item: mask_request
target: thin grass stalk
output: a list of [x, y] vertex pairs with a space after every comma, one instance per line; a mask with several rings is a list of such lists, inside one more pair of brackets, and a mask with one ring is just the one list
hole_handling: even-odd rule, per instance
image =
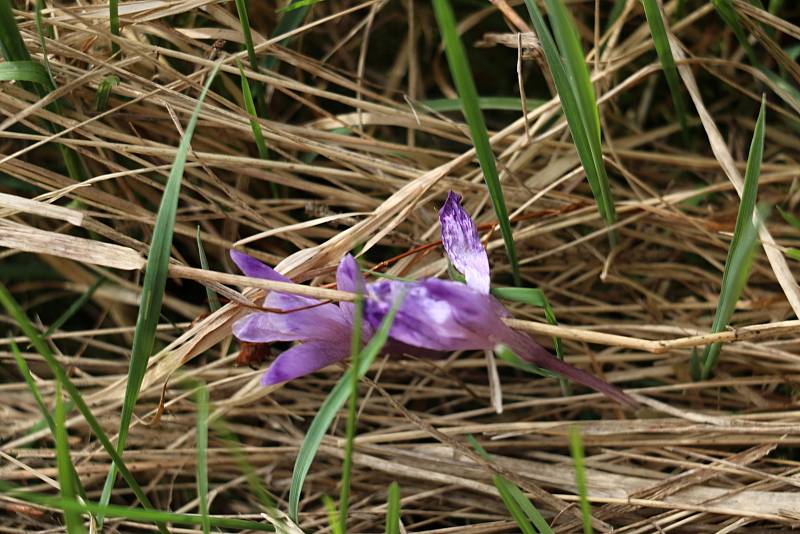
[[580, 431], [577, 426], [572, 425], [569, 431], [569, 442], [575, 474], [575, 479], [578, 492], [584, 534], [592, 534], [593, 530], [592, 526], [591, 507], [588, 498], [587, 480], [585, 471], [584, 450]]
[[197, 423], [196, 421], [197, 477], [197, 485], [199, 509], [202, 520], [201, 528], [204, 534], [210, 534], [211, 524], [209, 516], [208, 489], [208, 436], [209, 402], [209, 392], [207, 386], [202, 382], [197, 389], [196, 396], [196, 403], [197, 411], [196, 415]]
[[518, 262], [511, 227], [494, 155], [489, 139], [488, 132], [480, 106], [477, 92], [465, 51], [458, 32], [454, 15], [449, 0], [434, 0], [433, 5], [436, 18], [444, 43], [450, 71], [462, 104], [462, 111], [467, 121], [473, 143], [501, 232], [510, 264], [515, 285], [521, 285]]
[[[75, 471], [69, 452], [69, 439], [65, 422], [65, 413], [60, 382], [55, 383], [55, 432], [54, 437], [56, 445], [58, 476], [61, 497], [66, 500], [75, 501], [75, 482], [73, 478]], [[68, 534], [79, 534], [85, 532], [80, 513], [74, 510], [64, 510], [66, 529]]]

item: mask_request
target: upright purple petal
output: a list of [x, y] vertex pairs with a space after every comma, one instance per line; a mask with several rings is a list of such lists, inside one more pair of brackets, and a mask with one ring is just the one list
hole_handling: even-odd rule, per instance
[[247, 276], [251, 277], [283, 282], [290, 282], [292, 281], [260, 261], [245, 253], [234, 250], [230, 250], [230, 257], [241, 271]]
[[442, 242], [449, 259], [456, 269], [464, 275], [467, 285], [482, 293], [488, 294], [490, 290], [490, 269], [487, 255], [478, 235], [477, 228], [467, 212], [463, 208], [460, 203], [461, 197], [457, 194], [451, 191], [439, 214]]
[[265, 386], [281, 383], [309, 374], [346, 358], [349, 354], [349, 345], [340, 343], [325, 341], [313, 341], [297, 345], [283, 352], [271, 365], [261, 379], [261, 384]]
[[[342, 258], [338, 267], [336, 276], [337, 284], [337, 289], [354, 293], [366, 294], [365, 282], [355, 258], [352, 255], [348, 254]], [[355, 304], [343, 301], [338, 304], [342, 311], [347, 317], [352, 318], [355, 312]], [[361, 337], [368, 340], [372, 333], [371, 328], [367, 329], [365, 327], [366, 332]]]

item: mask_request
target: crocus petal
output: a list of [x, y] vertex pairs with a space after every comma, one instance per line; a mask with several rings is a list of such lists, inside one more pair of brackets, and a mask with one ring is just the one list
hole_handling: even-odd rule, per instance
[[496, 343], [492, 340], [492, 332], [499, 328], [507, 328], [501, 319], [504, 310], [497, 300], [460, 283], [436, 279], [428, 279], [418, 282], [406, 282], [383, 279], [368, 286], [368, 297], [365, 303], [365, 318], [375, 329], [401, 293], [405, 294], [390, 332], [391, 337], [406, 344], [427, 349], [448, 351], [474, 349], [492, 349]]
[[[365, 283], [357, 262], [352, 255], [348, 254], [342, 258], [338, 267], [336, 277], [338, 290], [356, 293], [364, 295], [366, 291]], [[355, 311], [355, 307], [353, 303], [341, 301], [339, 306], [344, 314], [348, 317], [353, 317]]]
[[488, 258], [484, 248], [480, 241], [476, 227], [469, 215], [460, 204], [461, 196], [451, 191], [445, 203], [439, 213], [443, 246], [451, 262], [459, 272], [464, 275], [467, 285], [482, 293], [490, 293], [490, 272]]
[[313, 341], [297, 345], [283, 352], [271, 365], [261, 379], [261, 384], [267, 386], [291, 380], [309, 374], [346, 358], [349, 354], [349, 347], [340, 343], [335, 343], [324, 341]]
[[492, 349], [499, 344], [506, 344], [523, 359], [594, 389], [626, 404], [635, 405], [635, 401], [613, 386], [586, 372], [571, 366], [556, 358], [527, 335], [516, 331], [507, 326], [502, 319], [507, 313], [501, 304], [493, 297], [456, 282], [434, 279], [429, 279], [417, 282], [406, 282], [383, 280], [369, 285], [365, 316], [373, 328], [383, 319], [400, 293], [406, 293], [390, 331], [390, 338], [405, 344], [435, 351]]
[[292, 281], [260, 261], [245, 253], [231, 249], [230, 256], [233, 261], [242, 272], [249, 277], [265, 279], [274, 281], [287, 282]]
[[[286, 313], [258, 312], [250, 314], [234, 323], [233, 328], [234, 335], [242, 341], [267, 343], [276, 341], [313, 340], [339, 339], [344, 337], [349, 340], [351, 329], [351, 323], [339, 307], [333, 304], [328, 303], [311, 308]], [[285, 295], [271, 294], [265, 303], [265, 307], [278, 303], [282, 305], [287, 304], [287, 299], [280, 300]], [[274, 308], [292, 310], [297, 308], [276, 307]], [[297, 303], [293, 299], [288, 303]]]

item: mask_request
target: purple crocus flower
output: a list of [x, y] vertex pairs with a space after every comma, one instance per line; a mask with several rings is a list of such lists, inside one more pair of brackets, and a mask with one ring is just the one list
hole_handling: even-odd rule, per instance
[[[350, 352], [354, 307], [352, 303], [342, 302], [338, 304], [322, 303], [316, 299], [272, 291], [268, 295], [263, 304], [264, 308], [283, 310], [288, 313], [258, 312], [250, 314], [236, 322], [233, 327], [233, 333], [239, 340], [257, 343], [267, 343], [281, 341], [299, 341], [300, 343], [282, 353], [271, 365], [262, 378], [262, 385], [272, 385], [306, 375], [346, 358]], [[240, 270], [248, 276], [283, 282], [292, 282], [270, 267], [244, 253], [233, 250], [229, 254]], [[336, 274], [338, 289], [345, 291], [365, 293], [364, 281], [357, 264], [349, 254], [341, 262]], [[373, 332], [371, 326], [364, 323], [362, 339], [369, 339]]]
[[[632, 399], [613, 386], [556, 358], [527, 335], [511, 329], [502, 320], [510, 315], [499, 301], [489, 294], [490, 285], [488, 257], [480, 241], [473, 221], [460, 205], [460, 197], [452, 191], [440, 212], [443, 245], [452, 263], [465, 277], [466, 283], [431, 278], [412, 282], [384, 279], [365, 285], [355, 260], [349, 254], [343, 258], [337, 271], [337, 285], [340, 290], [365, 293], [362, 339], [367, 342], [402, 292], [404, 296], [390, 330], [385, 352], [428, 355], [459, 350], [492, 350], [499, 345], [506, 345], [524, 360], [583, 384], [626, 404], [636, 404]], [[314, 299], [270, 291], [264, 303], [265, 308], [285, 310], [305, 309], [288, 313], [255, 312], [236, 322], [232, 331], [240, 340], [253, 342], [296, 341], [300, 343], [281, 354], [272, 364], [261, 380], [264, 385], [279, 383], [307, 374], [344, 359], [349, 355], [353, 321], [353, 304], [322, 304]], [[239, 268], [249, 276], [281, 281], [289, 280], [262, 263], [241, 252], [232, 251], [231, 256]]]

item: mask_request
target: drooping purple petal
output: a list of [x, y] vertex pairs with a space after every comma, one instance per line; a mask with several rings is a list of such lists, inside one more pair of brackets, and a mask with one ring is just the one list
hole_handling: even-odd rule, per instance
[[283, 282], [290, 282], [292, 281], [260, 261], [245, 253], [234, 250], [230, 250], [230, 257], [240, 270], [247, 276], [251, 277]]
[[261, 384], [265, 386], [276, 384], [287, 381], [309, 374], [346, 358], [349, 354], [349, 348], [348, 344], [337, 343], [333, 341], [312, 341], [299, 344], [283, 352], [270, 366], [261, 379]]
[[490, 272], [487, 254], [479, 238], [476, 226], [469, 215], [460, 204], [461, 196], [451, 191], [445, 203], [439, 212], [442, 242], [449, 259], [456, 269], [464, 275], [467, 285], [482, 293], [488, 294], [490, 290]]
[[428, 279], [417, 282], [382, 280], [369, 285], [365, 311], [366, 320], [375, 327], [388, 312], [400, 291], [406, 293], [390, 331], [390, 338], [408, 345], [436, 351], [470, 350], [474, 349], [491, 350], [499, 344], [506, 344], [522, 358], [539, 366], [553, 371], [605, 394], [623, 403], [635, 405], [634, 401], [616, 388], [586, 372], [571, 366], [556, 358], [527, 335], [512, 329], [501, 320], [507, 313], [501, 304], [493, 297], [456, 282], [434, 279]]
[[[352, 329], [349, 321], [338, 306], [329, 303], [310, 308], [286, 313], [260, 312], [252, 313], [235, 322], [233, 326], [233, 333], [240, 340], [250, 342], [261, 342], [319, 340], [347, 337]], [[265, 303], [265, 308], [277, 302], [272, 293]], [[275, 309], [287, 309], [292, 310], [298, 308], [279, 308]], [[284, 300], [280, 304], [287, 304]]]

